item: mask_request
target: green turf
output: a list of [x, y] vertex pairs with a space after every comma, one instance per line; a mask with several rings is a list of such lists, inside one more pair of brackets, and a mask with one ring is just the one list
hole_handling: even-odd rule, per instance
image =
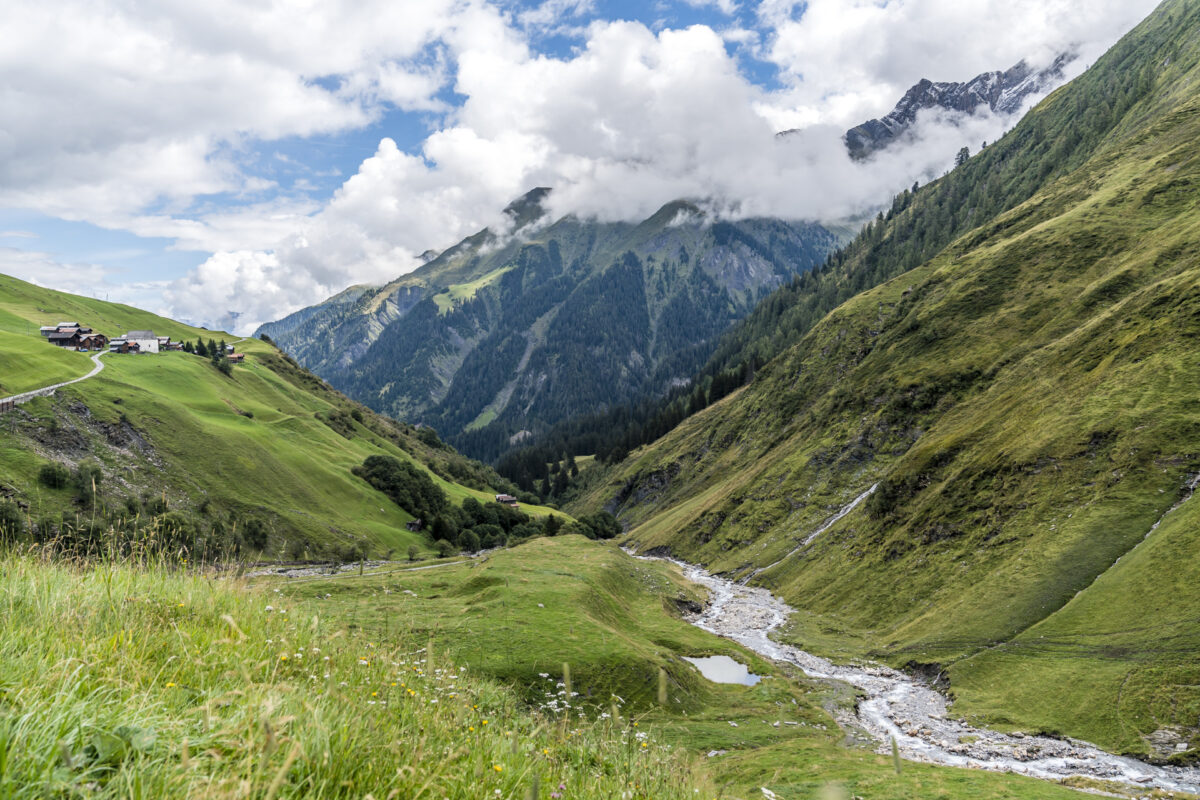
[[441, 315], [448, 313], [453, 307], [473, 298], [480, 288], [490, 285], [514, 267], [508, 266], [498, 268], [470, 282], [450, 285], [444, 292], [434, 295], [433, 299], [436, 304]]

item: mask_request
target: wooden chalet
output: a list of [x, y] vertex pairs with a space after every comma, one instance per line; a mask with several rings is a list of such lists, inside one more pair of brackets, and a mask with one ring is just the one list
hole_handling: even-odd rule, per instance
[[227, 356], [227, 360], [231, 363], [240, 364], [244, 361], [245, 354], [239, 353], [229, 353]]
[[56, 346], [65, 348], [74, 349], [79, 347], [81, 339], [79, 329], [59, 329], [52, 333], [47, 337], [50, 343]]
[[495, 502], [514, 508], [519, 508], [519, 501], [514, 496], [507, 494], [497, 494], [495, 497]]
[[133, 353], [135, 354], [140, 352], [140, 346], [137, 342], [128, 340], [127, 338], [122, 337], [109, 341], [109, 352], [114, 353]]
[[77, 348], [82, 337], [94, 333], [90, 327], [83, 327], [77, 322], [61, 322], [54, 326], [42, 326], [39, 330], [42, 336], [48, 339], [50, 343], [60, 347], [69, 348]]
[[105, 335], [98, 333], [89, 333], [80, 336], [78, 349], [83, 350], [103, 350], [108, 346], [109, 340]]

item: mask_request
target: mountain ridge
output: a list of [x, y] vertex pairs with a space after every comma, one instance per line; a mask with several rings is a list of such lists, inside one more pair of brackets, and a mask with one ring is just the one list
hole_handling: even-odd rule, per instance
[[1046, 92], [1062, 81], [1064, 68], [1076, 57], [1071, 53], [1060, 54], [1047, 68], [1035, 71], [1023, 60], [1007, 70], [984, 72], [965, 82], [936, 82], [923, 78], [908, 90], [891, 112], [881, 118], [869, 120], [848, 130], [843, 139], [852, 158], [860, 160], [903, 139], [915, 123], [920, 112], [937, 108], [970, 116], [982, 108], [1001, 115], [1012, 115], [1019, 111], [1030, 96]]
[[436, 426], [449, 441], [477, 457], [492, 458], [524, 431], [550, 425], [567, 414], [591, 411], [664, 391], [673, 381], [685, 378], [702, 362], [719, 333], [752, 307], [761, 295], [823, 259], [839, 237], [820, 225], [760, 219], [726, 221], [712, 218], [688, 200], [669, 203], [642, 222], [597, 222], [569, 216], [547, 222], [542, 209], [548, 189], [539, 187], [507, 207], [516, 229], [505, 237], [485, 229], [451, 247], [426, 264], [378, 288], [341, 296], [259, 328], [304, 364], [381, 412]]

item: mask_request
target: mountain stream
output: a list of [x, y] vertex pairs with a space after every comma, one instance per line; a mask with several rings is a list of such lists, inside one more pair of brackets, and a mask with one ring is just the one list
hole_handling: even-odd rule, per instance
[[690, 622], [705, 630], [730, 639], [769, 659], [794, 665], [813, 678], [846, 682], [865, 694], [851, 718], [838, 721], [862, 727], [878, 744], [878, 752], [889, 753], [893, 736], [902, 755], [909, 760], [953, 766], [1016, 773], [1038, 778], [1057, 780], [1071, 775], [1123, 783], [1139, 787], [1200, 794], [1200, 768], [1156, 766], [1131, 758], [1113, 755], [1083, 741], [1019, 734], [1004, 734], [952, 719], [948, 712], [948, 700], [935, 689], [913, 677], [882, 665], [839, 665], [770, 638], [795, 610], [763, 588], [746, 586], [710, 574], [700, 567], [673, 561], [682, 568], [686, 578], [710, 590], [710, 605]]

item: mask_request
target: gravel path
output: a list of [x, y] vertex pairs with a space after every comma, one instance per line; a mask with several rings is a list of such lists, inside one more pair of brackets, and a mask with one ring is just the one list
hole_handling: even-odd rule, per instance
[[103, 351], [90, 356], [95, 366], [92, 370], [84, 376], [8, 397], [0, 398], [0, 402], [12, 401], [17, 404], [22, 404], [37, 397], [52, 395], [57, 389], [92, 378], [104, 369], [104, 365], [100, 359], [108, 351]]

